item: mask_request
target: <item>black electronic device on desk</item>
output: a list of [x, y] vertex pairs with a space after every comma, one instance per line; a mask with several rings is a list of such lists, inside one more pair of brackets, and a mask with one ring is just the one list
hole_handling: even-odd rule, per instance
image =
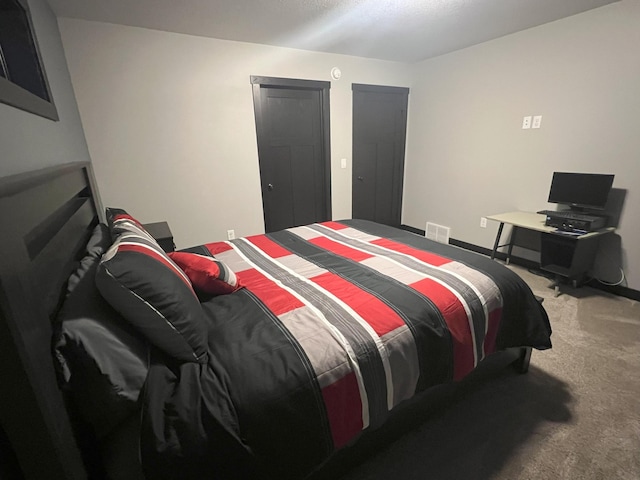
[[545, 225], [555, 227], [562, 231], [579, 231], [588, 232], [598, 230], [606, 226], [606, 217], [593, 215], [576, 213], [572, 211], [559, 211], [543, 210], [536, 213], [546, 215]]

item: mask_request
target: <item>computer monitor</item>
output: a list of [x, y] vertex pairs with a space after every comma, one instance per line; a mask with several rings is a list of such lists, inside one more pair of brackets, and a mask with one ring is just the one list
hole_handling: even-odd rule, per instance
[[569, 205], [572, 209], [594, 209], [601, 210], [605, 208], [614, 178], [614, 174], [567, 173], [569, 172], [554, 172], [553, 175], [549, 195], [548, 202], [553, 203]]

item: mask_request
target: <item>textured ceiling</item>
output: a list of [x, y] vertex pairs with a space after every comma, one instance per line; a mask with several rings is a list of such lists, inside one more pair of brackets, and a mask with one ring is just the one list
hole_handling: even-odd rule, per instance
[[618, 0], [47, 0], [58, 17], [70, 17], [215, 38], [406, 62], [414, 62], [453, 51], [612, 3]]

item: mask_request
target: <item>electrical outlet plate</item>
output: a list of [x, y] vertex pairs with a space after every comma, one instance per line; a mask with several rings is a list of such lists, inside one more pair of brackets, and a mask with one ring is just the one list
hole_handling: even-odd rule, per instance
[[235, 239], [235, 233], [233, 229], [229, 229], [231, 230], [227, 230], [227, 236], [228, 240], [232, 240]]
[[486, 228], [487, 226], [487, 219], [485, 217], [481, 217], [480, 222], [480, 227], [482, 228]]
[[522, 129], [530, 129], [531, 127], [532, 120], [532, 116], [525, 116], [524, 118], [523, 116]]
[[537, 116], [533, 116], [533, 120], [532, 127], [534, 129], [538, 129], [541, 127], [542, 115], [535, 115]]

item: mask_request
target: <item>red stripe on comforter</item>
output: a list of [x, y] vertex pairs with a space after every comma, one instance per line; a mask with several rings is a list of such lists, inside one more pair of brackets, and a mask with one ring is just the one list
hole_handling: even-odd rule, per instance
[[371, 326], [378, 336], [382, 336], [404, 325], [404, 321], [385, 303], [373, 295], [363, 290], [346, 280], [332, 273], [326, 273], [321, 275], [311, 278], [312, 281], [341, 300], [351, 308]]
[[232, 249], [231, 245], [225, 242], [212, 242], [214, 243], [209, 243], [204, 245], [210, 253], [214, 255], [222, 253], [228, 251]]
[[323, 222], [319, 224], [321, 225], [334, 230], [340, 230], [348, 228], [350, 228], [349, 226], [338, 222], [330, 221], [326, 221], [328, 222]]
[[276, 259], [284, 256], [291, 255], [290, 251], [274, 242], [267, 237], [263, 235], [256, 235], [254, 236], [246, 237], [247, 240], [253, 244], [270, 257]]
[[333, 441], [336, 448], [340, 448], [345, 445], [363, 430], [362, 413], [362, 404], [355, 374], [351, 372], [335, 382], [323, 388], [322, 393], [332, 434]]
[[496, 342], [497, 334], [500, 324], [502, 317], [502, 308], [497, 308], [489, 312], [488, 325], [487, 331], [484, 342], [484, 350], [487, 355], [496, 351]]
[[472, 335], [470, 329], [468, 316], [463, 305], [450, 289], [431, 279], [427, 278], [419, 281], [410, 285], [414, 289], [431, 299], [441, 313], [446, 323], [451, 335], [453, 348], [454, 366], [453, 370], [454, 380], [458, 380], [462, 378], [474, 368], [474, 351]]
[[235, 274], [242, 284], [243, 284], [263, 302], [274, 314], [278, 316], [303, 306], [303, 303], [296, 297], [276, 283], [255, 269], [248, 269]]

